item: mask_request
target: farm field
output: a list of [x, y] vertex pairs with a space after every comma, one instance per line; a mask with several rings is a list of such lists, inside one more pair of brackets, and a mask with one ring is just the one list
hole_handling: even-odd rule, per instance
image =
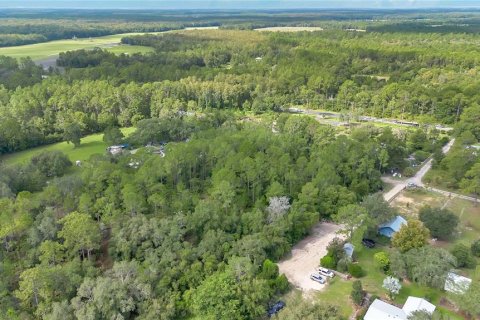
[[[89, 135], [81, 139], [80, 147], [74, 148], [73, 144], [69, 144], [66, 142], [61, 142], [49, 145], [42, 146], [23, 151], [18, 152], [0, 157], [0, 161], [4, 161], [4, 163], [8, 165], [27, 162], [30, 158], [39, 153], [45, 151], [60, 151], [66, 154], [71, 161], [81, 160], [83, 161], [89, 159], [91, 155], [95, 154], [104, 153], [107, 145], [103, 140], [103, 132], [98, 134]], [[127, 136], [136, 130], [133, 126], [129, 128], [123, 128], [122, 131], [125, 136]]]
[[[136, 53], [145, 53], [152, 52], [153, 48], [142, 46], [133, 46], [119, 45], [122, 38], [128, 36], [142, 35], [147, 33], [125, 33], [119, 34], [99, 37], [86, 38], [59, 40], [27, 45], [0, 48], [0, 55], [8, 56], [20, 59], [26, 57], [30, 57], [34, 60], [41, 60], [49, 57], [58, 55], [61, 52], [85, 49], [90, 49], [96, 47], [105, 47], [107, 50], [116, 54], [125, 53], [131, 54]], [[200, 27], [196, 28], [188, 28], [181, 31], [212, 29], [218, 29], [218, 27]], [[170, 30], [172, 31], [158, 32], [152, 32], [147, 34], [161, 34], [167, 32], [174, 32], [179, 30]]]
[[85, 38], [58, 40], [40, 43], [35, 44], [0, 48], [0, 55], [8, 56], [20, 59], [26, 57], [30, 57], [34, 60], [41, 60], [49, 57], [58, 55], [61, 52], [85, 49], [90, 49], [96, 47], [105, 47], [107, 50], [116, 54], [125, 53], [131, 54], [136, 53], [145, 53], [152, 52], [153, 48], [142, 46], [130, 46], [122, 45], [118, 46], [123, 37], [147, 34], [161, 34], [167, 32], [202, 30], [209, 30], [218, 29], [218, 27], [193, 27], [191, 28], [186, 28], [183, 30], [174, 30], [158, 32], [142, 33], [125, 33], [99, 37]]
[[260, 28], [254, 29], [255, 31], [266, 32], [297, 32], [306, 31], [310, 32], [317, 31], [323, 31], [324, 29], [320, 27], [268, 27], [264, 28]]

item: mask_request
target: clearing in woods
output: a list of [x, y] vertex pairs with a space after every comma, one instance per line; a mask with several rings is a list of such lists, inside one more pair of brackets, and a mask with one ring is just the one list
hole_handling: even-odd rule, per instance
[[319, 27], [267, 27], [265, 28], [260, 28], [254, 29], [255, 31], [268, 32], [294, 32], [307, 31], [311, 32], [316, 31], [320, 31], [324, 30], [323, 28]]
[[[6, 47], [0, 48], [0, 55], [10, 56], [16, 58], [31, 57], [34, 61], [46, 59], [52, 56], [56, 56], [61, 52], [71, 51], [83, 49], [91, 49], [97, 47], [102, 47], [117, 54], [124, 53], [132, 54], [135, 53], [144, 53], [153, 51], [153, 49], [149, 47], [139, 46], [128, 46], [124, 45], [117, 47], [123, 37], [147, 34], [161, 34], [167, 32], [183, 31], [181, 30], [172, 30], [170, 31], [142, 33], [124, 33], [99, 37], [85, 38], [58, 40], [34, 44], [10, 47]], [[184, 30], [188, 30], [218, 29], [218, 27], [198, 27], [196, 28], [188, 28]]]
[[338, 236], [337, 232], [341, 227], [331, 223], [320, 223], [315, 226], [310, 235], [293, 247], [291, 255], [284, 259], [278, 263], [280, 273], [285, 275], [292, 285], [306, 293], [312, 290], [319, 291], [323, 290], [326, 285], [318, 283], [310, 279], [310, 274], [314, 272], [315, 268], [319, 267], [320, 260], [327, 252], [327, 247], [331, 240]]
[[[8, 165], [19, 163], [24, 163], [31, 159], [35, 155], [43, 151], [55, 151], [53, 150], [61, 151], [67, 155], [72, 162], [79, 160], [88, 160], [92, 154], [104, 154], [108, 145], [103, 141], [103, 133], [99, 133], [86, 136], [82, 138], [80, 146], [75, 149], [72, 143], [62, 142], [37, 147], [23, 151], [17, 152], [0, 157], [0, 161], [2, 161]], [[134, 127], [120, 129], [126, 137], [135, 131]]]

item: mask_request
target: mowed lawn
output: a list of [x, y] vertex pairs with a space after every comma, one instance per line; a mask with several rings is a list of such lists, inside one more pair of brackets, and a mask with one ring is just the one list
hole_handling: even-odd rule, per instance
[[[0, 157], [0, 160], [5, 162], [6, 165], [12, 164], [28, 162], [33, 156], [41, 152], [58, 150], [66, 154], [71, 161], [81, 160], [84, 161], [89, 159], [92, 154], [103, 154], [108, 146], [103, 140], [103, 133], [86, 136], [81, 139], [80, 147], [74, 148], [73, 144], [65, 142], [61, 142], [49, 145], [42, 146], [23, 151], [22, 151]], [[123, 135], [127, 136], [136, 130], [133, 126], [129, 128], [122, 128]]]
[[[70, 39], [66, 40], [59, 40], [35, 44], [11, 47], [0, 48], [0, 55], [10, 56], [16, 58], [30, 57], [34, 60], [41, 60], [53, 56], [55, 56], [62, 52], [84, 49], [90, 49], [96, 47], [103, 47], [114, 46], [120, 43], [122, 37], [145, 34], [143, 33], [126, 33], [122, 34], [119, 34], [107, 36], [90, 38], [83, 38], [74, 40]], [[137, 52], [144, 53], [152, 50], [151, 48], [140, 46], [124, 46], [122, 45], [120, 50], [113, 47], [108, 49], [109, 50], [117, 53], [117, 49], [130, 54]], [[162, 32], [151, 33], [154, 34], [158, 34]]]
[[[386, 276], [375, 264], [373, 256], [380, 251], [388, 251], [389, 247], [379, 247], [381, 248], [369, 249], [363, 248], [357, 251], [357, 260], [365, 272], [365, 275], [360, 279], [364, 290], [372, 295], [380, 298], [385, 301], [388, 301], [386, 290], [382, 288], [383, 281]], [[329, 284], [325, 291], [316, 294], [316, 298], [320, 301], [337, 306], [342, 316], [346, 319], [352, 314], [355, 308], [350, 296], [353, 281], [357, 279], [344, 280], [339, 277], [329, 280]], [[445, 308], [440, 305], [440, 299], [447, 294], [439, 290], [421, 286], [414, 283], [406, 282], [402, 282], [402, 288], [398, 296], [397, 295], [392, 303], [401, 307], [405, 302], [409, 296], [424, 297], [428, 298], [431, 302], [437, 306], [437, 310], [444, 315], [448, 315], [450, 320], [460, 320], [464, 318]]]

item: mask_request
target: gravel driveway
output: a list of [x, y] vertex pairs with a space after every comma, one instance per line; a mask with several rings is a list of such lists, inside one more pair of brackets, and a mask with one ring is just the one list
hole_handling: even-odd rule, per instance
[[327, 246], [331, 240], [337, 236], [342, 236], [335, 233], [340, 229], [340, 226], [330, 223], [319, 223], [314, 228], [309, 236], [293, 247], [291, 254], [278, 263], [280, 273], [285, 274], [291, 284], [297, 288], [305, 292], [312, 290], [320, 291], [326, 286], [313, 281], [309, 278], [311, 273], [319, 266], [320, 259], [327, 253]]

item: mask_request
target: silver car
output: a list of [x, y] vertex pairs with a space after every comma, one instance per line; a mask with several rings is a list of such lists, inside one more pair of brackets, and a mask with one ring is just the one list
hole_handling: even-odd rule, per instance
[[318, 273], [314, 273], [310, 275], [310, 279], [317, 282], [321, 284], [325, 284], [326, 280], [324, 277], [323, 277]]

